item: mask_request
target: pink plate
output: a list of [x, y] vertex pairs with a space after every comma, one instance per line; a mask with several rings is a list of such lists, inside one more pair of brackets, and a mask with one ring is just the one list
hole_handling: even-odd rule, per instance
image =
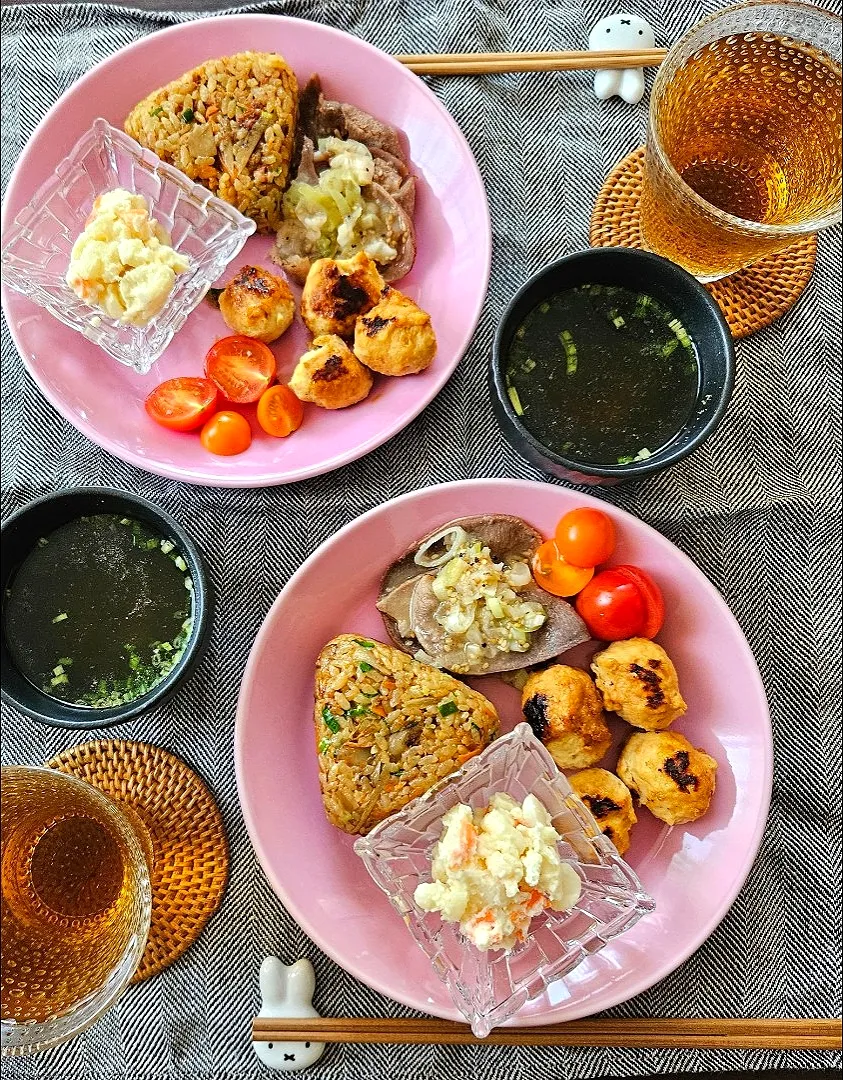
[[[656, 911], [521, 1011], [513, 1022], [522, 1025], [578, 1019], [630, 999], [670, 973], [705, 941], [727, 912], [746, 878], [761, 840], [769, 806], [772, 777], [772, 739], [765, 693], [749, 646], [721, 597], [694, 564], [658, 533], [631, 516], [587, 496], [554, 486], [516, 480], [473, 480], [415, 491], [368, 512], [324, 543], [292, 577], [265, 619], [249, 658], [241, 690], [236, 724], [236, 771], [244, 818], [264, 871], [286, 907], [318, 945], [356, 978], [410, 1007], [445, 1018], [458, 1018], [442, 983], [352, 849], [353, 838], [329, 826], [321, 807], [312, 720], [314, 660], [324, 643], [336, 634], [354, 632], [384, 639], [385, 633], [375, 606], [380, 577], [387, 564], [422, 534], [457, 516], [493, 512], [520, 515], [549, 536], [562, 513], [587, 503], [611, 512], [620, 538], [613, 561], [639, 565], [652, 573], [662, 587], [668, 616], [660, 638], [676, 665], [689, 711], [675, 727], [718, 760], [718, 786], [710, 812], [696, 824], [668, 828], [641, 809], [627, 858], [656, 902]], [[506, 731], [518, 721], [520, 712], [517, 693], [497, 679], [475, 681], [497, 704]]]
[[[404, 428], [438, 393], [462, 357], [477, 323], [488, 284], [491, 234], [485, 190], [471, 152], [456, 123], [419, 78], [379, 50], [334, 28], [273, 15], [240, 15], [195, 21], [156, 33], [117, 52], [69, 89], [36, 129], [12, 176], [4, 206], [4, 222], [11, 221], [98, 115], [120, 127], [129, 110], [148, 92], [208, 59], [246, 50], [276, 50], [284, 55], [302, 81], [318, 70], [327, 93], [358, 105], [404, 132], [412, 166], [419, 179], [416, 216], [418, 256], [413, 270], [399, 286], [431, 314], [440, 349], [432, 366], [421, 375], [395, 379], [379, 378], [368, 400], [337, 414], [307, 406], [305, 424], [293, 437], [283, 440], [265, 435], [251, 416], [255, 440], [247, 453], [233, 458], [214, 457], [203, 450], [196, 435], [178, 435], [158, 427], [145, 414], [142, 401], [159, 381], [179, 375], [201, 375], [204, 355], [213, 342], [229, 333], [218, 312], [202, 303], [146, 377], [115, 363], [93, 345], [20, 295], [4, 289], [3, 302], [15, 342], [31, 375], [51, 404], [86, 436], [120, 458], [143, 469], [186, 482], [219, 486], [254, 487], [292, 482], [331, 471], [370, 452]], [[309, 337], [298, 321], [274, 346], [281, 378], [288, 378]], [[248, 262], [268, 264], [269, 239], [252, 238], [229, 270]]]

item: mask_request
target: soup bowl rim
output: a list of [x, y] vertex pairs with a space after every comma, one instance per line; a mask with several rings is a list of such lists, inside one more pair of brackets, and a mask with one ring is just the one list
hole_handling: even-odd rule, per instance
[[[687, 457], [711, 435], [723, 419], [731, 397], [735, 376], [735, 353], [732, 335], [721, 309], [706, 288], [682, 267], [656, 254], [637, 248], [606, 246], [581, 250], [551, 262], [531, 275], [514, 294], [497, 326], [493, 342], [490, 372], [493, 397], [504, 434], [516, 451], [525, 456], [523, 443], [531, 449], [533, 461], [537, 457], [572, 475], [581, 475], [584, 483], [591, 477], [612, 481], [642, 477], [656, 473]], [[587, 462], [561, 454], [536, 437], [520, 420], [508, 396], [505, 375], [507, 337], [513, 326], [515, 313], [526, 296], [539, 291], [548, 278], [563, 276], [567, 279], [563, 287], [589, 283], [589, 267], [605, 267], [618, 260], [629, 262], [630, 273], [640, 274], [639, 287], [644, 288], [656, 278], [671, 278], [709, 322], [718, 347], [706, 349], [692, 334], [700, 372], [722, 371], [722, 378], [717, 378], [717, 400], [713, 401], [704, 420], [687, 421], [694, 433], [683, 443], [672, 441], [646, 459], [625, 464], [602, 464]]]
[[[92, 511], [83, 507], [93, 499], [103, 500], [102, 513], [114, 513], [114, 505], [122, 505], [124, 515], [137, 517], [165, 536], [172, 538], [187, 564], [193, 584], [193, 625], [182, 655], [168, 674], [145, 693], [120, 705], [107, 708], [79, 706], [51, 697], [32, 684], [17, 668], [8, 649], [4, 614], [0, 644], [2, 652], [2, 700], [30, 718], [51, 726], [77, 730], [98, 729], [125, 722], [163, 704], [193, 672], [205, 654], [210, 636], [213, 606], [212, 580], [203, 554], [188, 532], [168, 513], [155, 503], [137, 494], [114, 487], [81, 486], [62, 488], [26, 503], [3, 522], [0, 536], [5, 549], [13, 530], [24, 527], [28, 518], [54, 503], [56, 521], [38, 531], [43, 534]], [[19, 563], [4, 557], [3, 585], [4, 593]]]

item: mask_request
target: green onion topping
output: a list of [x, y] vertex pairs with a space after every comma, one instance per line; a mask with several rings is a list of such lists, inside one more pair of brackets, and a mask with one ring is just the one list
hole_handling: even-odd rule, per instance
[[508, 386], [507, 393], [513, 408], [515, 410], [516, 414], [520, 416], [524, 414], [524, 410], [516, 387]]
[[332, 733], [337, 733], [340, 729], [340, 723], [337, 717], [332, 714], [329, 708], [325, 706], [322, 711], [322, 719], [324, 723]]

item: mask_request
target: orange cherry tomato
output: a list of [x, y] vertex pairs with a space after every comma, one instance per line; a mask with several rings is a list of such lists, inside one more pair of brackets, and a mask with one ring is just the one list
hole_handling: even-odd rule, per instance
[[607, 561], [615, 548], [615, 527], [610, 517], [599, 509], [588, 507], [580, 507], [564, 515], [556, 527], [555, 538], [560, 553], [567, 562], [578, 567], [595, 567]]
[[252, 440], [251, 428], [245, 417], [233, 411], [221, 411], [212, 416], [203, 427], [200, 436], [203, 447], [211, 453], [224, 456], [236, 455], [248, 449]]
[[304, 413], [303, 404], [289, 387], [284, 385], [270, 386], [262, 395], [257, 405], [257, 419], [264, 431], [273, 436], [286, 437], [298, 429], [301, 425]]
[[210, 380], [191, 377], [178, 377], [163, 382], [154, 388], [145, 401], [145, 409], [149, 416], [161, 426], [177, 431], [191, 431], [201, 426], [217, 407], [218, 395], [217, 387]]
[[275, 357], [267, 345], [255, 339], [240, 335], [220, 339], [209, 350], [205, 359], [205, 373], [230, 403], [243, 404], [257, 401], [274, 379], [276, 371]]
[[547, 592], [560, 597], [567, 597], [575, 595], [588, 584], [594, 573], [593, 567], [585, 568], [575, 566], [567, 562], [562, 557], [555, 541], [551, 539], [539, 546], [532, 559], [532, 571], [536, 583]]

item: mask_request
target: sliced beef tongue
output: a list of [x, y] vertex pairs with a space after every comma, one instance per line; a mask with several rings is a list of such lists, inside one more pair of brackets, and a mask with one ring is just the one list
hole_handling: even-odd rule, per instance
[[348, 103], [325, 102], [326, 107], [334, 108], [339, 104], [346, 131], [345, 138], [354, 139], [363, 143], [371, 149], [379, 148], [399, 159], [403, 159], [404, 155], [397, 130], [378, 120], [357, 107]]
[[380, 267], [382, 277], [387, 282], [397, 280], [408, 274], [415, 260], [416, 249], [414, 228], [412, 218], [389, 192], [374, 181], [366, 189], [369, 196], [379, 207], [383, 215], [391, 224], [390, 231], [396, 246], [397, 254], [393, 261]]
[[415, 206], [415, 178], [410, 173], [404, 160], [393, 155], [379, 147], [373, 147], [370, 151], [374, 160], [374, 181], [387, 191], [396, 201], [411, 219]]
[[[357, 140], [367, 146], [375, 161], [374, 182], [367, 188], [367, 196], [377, 202], [385, 216], [392, 224], [392, 240], [398, 253], [394, 261], [381, 269], [385, 281], [395, 281], [407, 274], [414, 264], [416, 249], [413, 215], [415, 204], [415, 179], [412, 175], [396, 129], [380, 121], [353, 105], [325, 99], [318, 74], [313, 74], [300, 93], [294, 175], [296, 180], [310, 184], [318, 184], [318, 171], [313, 157], [319, 138], [332, 137]], [[301, 253], [307, 243], [297, 222], [285, 222], [278, 234], [271, 257], [299, 282], [304, 282], [312, 260]]]
[[400, 162], [406, 176], [408, 171], [406, 159], [397, 130], [353, 105], [326, 99], [322, 91], [319, 75], [313, 74], [300, 94], [298, 129], [315, 144], [320, 137], [335, 137], [343, 139], [353, 139], [363, 143], [372, 151], [378, 149]]
[[314, 158], [315, 150], [315, 145], [309, 136], [303, 136], [297, 172], [295, 176], [296, 180], [313, 185], [318, 184], [318, 173], [316, 167]]
[[318, 139], [317, 118], [323, 98], [320, 79], [318, 74], [313, 74], [299, 94], [297, 132], [303, 137], [308, 137], [314, 145]]

